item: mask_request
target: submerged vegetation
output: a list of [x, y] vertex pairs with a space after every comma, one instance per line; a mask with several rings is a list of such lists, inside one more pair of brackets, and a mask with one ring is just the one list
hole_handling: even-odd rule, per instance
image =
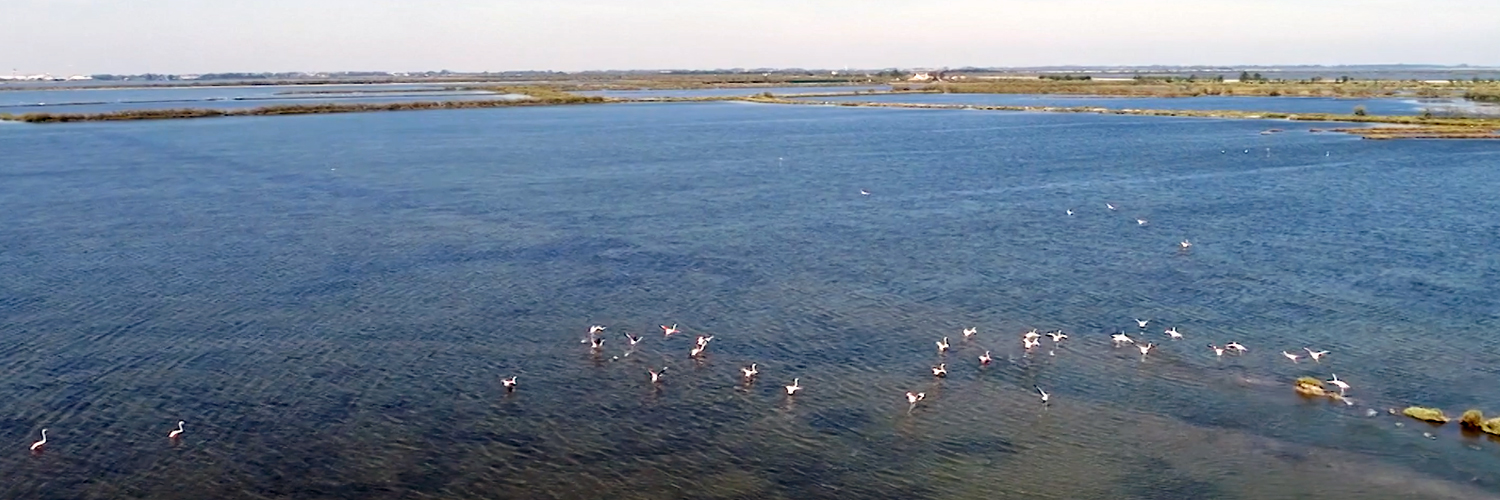
[[1402, 413], [1407, 416], [1412, 418], [1440, 424], [1449, 422], [1450, 420], [1441, 409], [1418, 407], [1414, 406], [1404, 409]]

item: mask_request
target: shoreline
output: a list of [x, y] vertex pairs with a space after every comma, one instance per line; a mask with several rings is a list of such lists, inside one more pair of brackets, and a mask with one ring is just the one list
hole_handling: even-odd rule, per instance
[[[380, 104], [341, 103], [276, 105], [252, 108], [230, 109], [197, 108], [134, 110], [97, 113], [36, 113], [0, 115], [0, 121], [14, 121], [34, 124], [113, 121], [322, 114], [447, 109], [479, 109], [508, 107], [592, 104], [703, 102], [737, 101], [762, 104], [919, 109], [1108, 114], [1120, 115], [1228, 119], [1278, 120], [1335, 123], [1361, 123], [1399, 126], [1381, 127], [1314, 129], [1357, 135], [1366, 139], [1500, 139], [1500, 118], [1427, 117], [1396, 115], [1370, 115], [1212, 110], [1116, 109], [1090, 106], [1063, 107], [1057, 106], [1029, 106], [814, 100], [824, 97], [921, 93], [934, 93], [933, 89], [863, 92], [838, 92], [777, 95], [769, 93], [747, 96], [726, 96], [619, 98], [577, 95], [550, 89], [544, 92], [533, 92], [530, 99], [502, 100], [422, 101]], [[511, 87], [485, 90], [515, 92], [522, 89]]]

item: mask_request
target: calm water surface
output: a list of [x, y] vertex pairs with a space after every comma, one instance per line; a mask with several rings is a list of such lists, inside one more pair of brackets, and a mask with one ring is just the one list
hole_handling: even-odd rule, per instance
[[[1269, 123], [1139, 117], [706, 103], [590, 106], [0, 127], [0, 178], [0, 451], [0, 498], [1268, 498], [1500, 498], [1500, 442], [1383, 414], [1407, 403], [1500, 412], [1496, 327], [1500, 325], [1499, 148], [1482, 142], [1376, 141], [1301, 132], [1259, 136]], [[1352, 383], [1353, 406], [1300, 399], [1289, 390], [1293, 377], [1332, 373]], [[1108, 345], [1110, 332], [1138, 332], [1132, 317], [1154, 320], [1143, 336], [1160, 344], [1150, 356]], [[1067, 330], [1069, 341], [1025, 354], [1018, 335], [1030, 328]], [[1292, 364], [1275, 353], [1307, 346], [1333, 351], [1321, 364]], [[941, 336], [955, 337], [946, 380], [929, 376]], [[1245, 357], [1217, 359], [1204, 345], [1234, 340], [1252, 349]], [[606, 345], [596, 355], [580, 342], [589, 324], [608, 325]], [[715, 334], [706, 359], [686, 357], [695, 334]], [[757, 361], [762, 379], [742, 385], [737, 368]], [[45, 453], [25, 451], [42, 427], [50, 430]], [[901, 394], [925, 390], [927, 403], [910, 412]], [[647, 369], [670, 367], [659, 389], [648, 384]], [[796, 376], [806, 389], [793, 400], [780, 391]], [[518, 375], [521, 389], [506, 395], [498, 379]], [[165, 437], [179, 419], [188, 422], [180, 443]], [[624, 348], [623, 332], [646, 336], [634, 351]], [[680, 323], [685, 333], [663, 340], [662, 324]], [[1042, 407], [1032, 385], [1051, 391], [1054, 403]], [[974, 358], [986, 349], [998, 359], [982, 370]], [[1177, 326], [1188, 339], [1168, 342], [1164, 327]], [[980, 329], [973, 342], [956, 339], [968, 325]]]
[[1457, 99], [1377, 98], [1285, 97], [1239, 96], [1208, 96], [1171, 98], [1137, 97], [1073, 96], [1040, 94], [901, 94], [889, 95], [833, 97], [819, 99], [834, 100], [1020, 106], [1091, 107], [1111, 109], [1226, 110], [1259, 111], [1293, 113], [1325, 113], [1348, 114], [1353, 112], [1356, 106], [1364, 106], [1370, 115], [1417, 115], [1429, 110], [1435, 113], [1450, 112], [1494, 114], [1493, 107]]

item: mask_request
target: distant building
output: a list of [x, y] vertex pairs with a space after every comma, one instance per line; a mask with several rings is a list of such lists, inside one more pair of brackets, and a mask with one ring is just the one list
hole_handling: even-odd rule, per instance
[[912, 76], [908, 78], [908, 81], [923, 82], [929, 81], [935, 79], [932, 75], [927, 72], [917, 72]]

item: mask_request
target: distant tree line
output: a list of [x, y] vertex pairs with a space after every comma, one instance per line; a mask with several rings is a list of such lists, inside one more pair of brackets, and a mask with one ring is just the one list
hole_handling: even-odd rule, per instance
[[1092, 80], [1092, 76], [1088, 75], [1076, 75], [1069, 74], [1065, 75], [1041, 75], [1039, 78], [1047, 80], [1062, 81], [1088, 81]]

